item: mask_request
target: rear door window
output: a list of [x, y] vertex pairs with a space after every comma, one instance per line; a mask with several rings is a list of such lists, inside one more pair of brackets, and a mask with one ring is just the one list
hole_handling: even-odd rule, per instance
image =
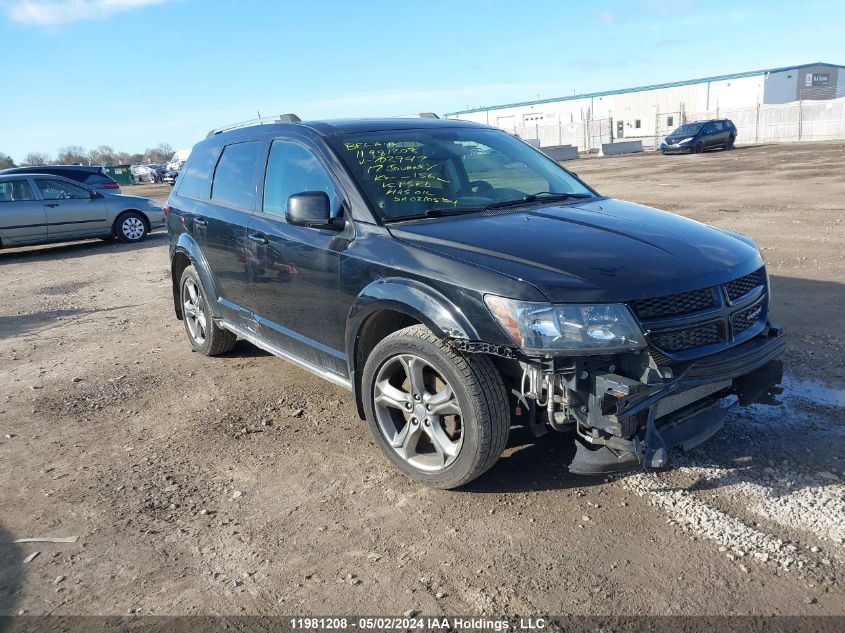
[[226, 146], [218, 162], [214, 174], [211, 197], [213, 201], [245, 210], [252, 210], [254, 206], [255, 193], [254, 188], [254, 172], [261, 144], [257, 141], [251, 141]]
[[0, 202], [33, 201], [35, 197], [29, 184], [26, 180], [13, 180], [9, 181], [0, 182]]
[[215, 146], [210, 146], [198, 150], [192, 153], [184, 173], [180, 175], [177, 181], [179, 184], [178, 193], [184, 196], [197, 199], [209, 199], [212, 173], [216, 164], [220, 148]]

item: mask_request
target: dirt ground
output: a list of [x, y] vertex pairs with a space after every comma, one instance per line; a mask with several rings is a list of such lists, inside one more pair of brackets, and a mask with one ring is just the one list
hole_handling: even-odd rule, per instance
[[[575, 160], [567, 165], [605, 194], [665, 209], [752, 236], [761, 245], [773, 280], [773, 317], [789, 331], [788, 380], [781, 404], [735, 412], [720, 435], [689, 455], [676, 455], [678, 471], [586, 480], [566, 473], [573, 448], [563, 438], [514, 432], [504, 456], [491, 472], [462, 491], [429, 490], [405, 479], [380, 455], [346, 392], [242, 342], [225, 357], [207, 358], [192, 353], [172, 308], [165, 233], [134, 246], [97, 241], [0, 251], [0, 614], [401, 614], [413, 609], [427, 614], [845, 614], [845, 525], [845, 285], [845, 143], [754, 146], [692, 156], [643, 155]], [[72, 537], [78, 542], [9, 544], [18, 537]], [[167, 186], [136, 186], [125, 192], [165, 199]]]

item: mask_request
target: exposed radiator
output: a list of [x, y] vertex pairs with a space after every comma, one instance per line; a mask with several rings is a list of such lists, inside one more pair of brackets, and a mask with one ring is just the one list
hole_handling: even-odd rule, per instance
[[698, 386], [667, 397], [658, 402], [655, 418], [660, 418], [676, 411], [712, 394], [717, 392], [732, 384], [732, 380], [724, 380], [717, 382]]

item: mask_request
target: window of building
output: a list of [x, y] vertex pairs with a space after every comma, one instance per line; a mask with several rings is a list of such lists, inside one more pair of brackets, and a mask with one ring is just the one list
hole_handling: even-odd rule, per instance
[[535, 114], [529, 114], [523, 115], [523, 119], [524, 123], [536, 123], [545, 119], [544, 114], [533, 113]]
[[674, 124], [674, 117], [672, 116], [667, 116], [666, 121], [666, 126], [668, 127], [672, 127]]
[[337, 210], [340, 205], [340, 198], [331, 178], [315, 155], [304, 146], [292, 141], [273, 141], [268, 160], [264, 187], [263, 212], [285, 217], [288, 199], [292, 195], [309, 191], [322, 191], [327, 193], [332, 203], [332, 209]]
[[635, 119], [634, 124], [635, 129], [640, 129], [641, 127], [641, 120], [639, 119]]
[[248, 210], [253, 209], [254, 197], [253, 182], [254, 170], [261, 144], [255, 140], [226, 146], [217, 164], [214, 175], [212, 187], [211, 199], [217, 202]]
[[192, 153], [187, 163], [182, 169], [177, 180], [178, 186], [178, 193], [187, 197], [201, 199], [208, 199], [210, 192], [212, 174], [219, 154], [219, 147], [212, 146], [203, 148]]
[[14, 180], [8, 181], [0, 182], [0, 202], [31, 201], [36, 200], [29, 184], [26, 180]]

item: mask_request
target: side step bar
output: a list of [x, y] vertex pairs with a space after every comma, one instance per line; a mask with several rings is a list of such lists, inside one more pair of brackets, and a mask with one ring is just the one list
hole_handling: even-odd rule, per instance
[[235, 334], [239, 337], [266, 351], [316, 375], [334, 384], [352, 391], [352, 385], [349, 380], [339, 375], [278, 347], [262, 339], [251, 332], [224, 320], [220, 320], [219, 326]]

